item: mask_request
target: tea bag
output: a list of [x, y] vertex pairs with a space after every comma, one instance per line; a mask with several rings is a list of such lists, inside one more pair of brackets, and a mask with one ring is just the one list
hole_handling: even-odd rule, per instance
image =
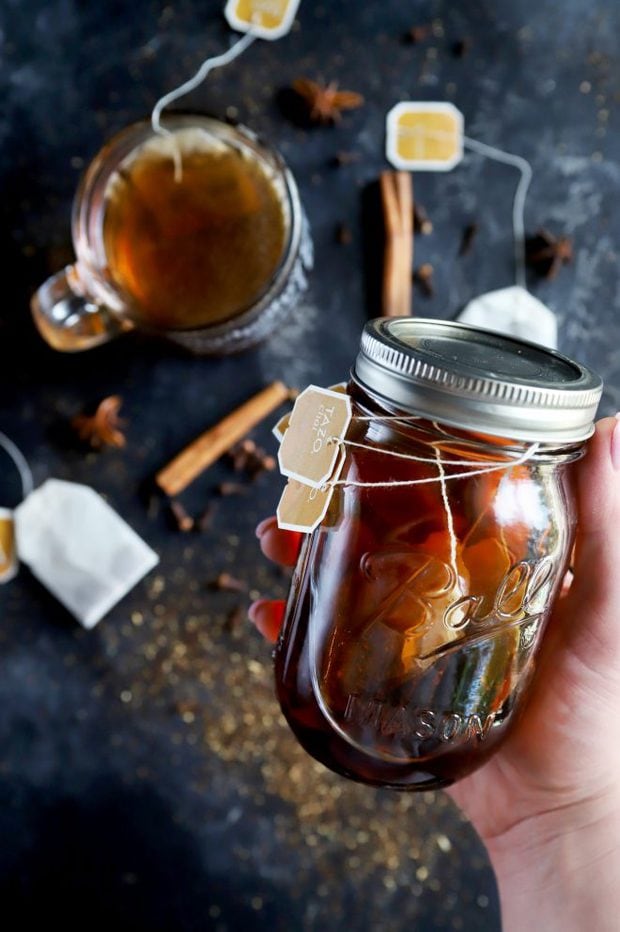
[[29, 566], [33, 574], [76, 618], [87, 629], [93, 628], [110, 609], [148, 572], [158, 563], [158, 556], [116, 513], [94, 490], [84, 485], [50, 478], [29, 495], [15, 511], [15, 533], [19, 558]]
[[531, 342], [535, 342], [554, 349], [557, 348], [557, 321], [554, 313], [542, 302], [519, 285], [515, 285], [479, 295], [469, 302], [458, 316], [459, 321], [474, 325], [488, 330], [497, 331]]

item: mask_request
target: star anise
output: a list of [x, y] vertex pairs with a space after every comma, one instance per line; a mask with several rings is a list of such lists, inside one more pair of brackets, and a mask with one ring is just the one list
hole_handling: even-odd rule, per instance
[[567, 237], [557, 237], [545, 229], [540, 229], [534, 235], [526, 240], [526, 260], [528, 265], [539, 275], [548, 279], [555, 278], [561, 266], [570, 263], [573, 258], [573, 250], [572, 241]]
[[99, 449], [105, 446], [111, 446], [119, 448], [123, 447], [127, 441], [121, 428], [124, 424], [123, 420], [119, 418], [118, 413], [122, 403], [121, 397], [115, 395], [107, 397], [100, 402], [93, 416], [81, 415], [72, 418], [71, 425], [76, 431], [80, 439], [89, 443], [94, 449]]
[[316, 123], [323, 124], [337, 123], [341, 120], [341, 111], [358, 108], [364, 104], [363, 96], [353, 91], [339, 90], [337, 81], [324, 85], [307, 78], [298, 78], [293, 83], [292, 87], [295, 92], [302, 97], [308, 108], [310, 120]]

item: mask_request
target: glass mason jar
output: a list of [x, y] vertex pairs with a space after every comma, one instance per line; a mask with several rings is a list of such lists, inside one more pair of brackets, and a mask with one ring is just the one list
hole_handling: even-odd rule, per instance
[[577, 523], [570, 468], [584, 451], [603, 386], [597, 375], [554, 351], [465, 325], [399, 317], [368, 323], [348, 388], [354, 414], [345, 439], [346, 461], [324, 521], [306, 540], [295, 571], [276, 657], [277, 690], [284, 714], [303, 747], [332, 770], [358, 781], [401, 789], [423, 789], [448, 785], [481, 765], [505, 739], [525, 703], [544, 629], [567, 567]]

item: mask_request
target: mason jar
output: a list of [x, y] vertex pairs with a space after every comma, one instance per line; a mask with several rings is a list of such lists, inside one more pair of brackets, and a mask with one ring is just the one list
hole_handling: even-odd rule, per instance
[[363, 783], [410, 790], [446, 786], [480, 766], [505, 740], [526, 702], [547, 620], [565, 575], [574, 540], [576, 511], [570, 473], [590, 434], [602, 389], [601, 379], [584, 366], [543, 347], [457, 323], [407, 318], [380, 319], [367, 324], [347, 389], [354, 414], [343, 444], [347, 456], [325, 518], [305, 541], [294, 575], [275, 659], [277, 690], [284, 715], [305, 750], [332, 770]]

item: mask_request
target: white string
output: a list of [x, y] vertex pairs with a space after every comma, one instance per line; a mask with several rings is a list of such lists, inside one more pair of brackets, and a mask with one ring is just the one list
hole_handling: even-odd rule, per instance
[[[340, 444], [354, 447], [383, 455], [387, 455], [406, 460], [423, 463], [432, 464], [436, 464], [436, 458], [432, 457], [426, 457], [407, 454], [392, 450], [378, 447], [336, 437], [331, 437], [328, 442], [336, 442]], [[484, 466], [489, 462], [488, 459], [484, 460], [460, 459], [442, 459], [444, 465], [470, 466], [475, 467], [480, 466]], [[509, 456], [511, 455], [507, 450], [505, 455]]]
[[[526, 462], [534, 456], [541, 445], [537, 442], [531, 445], [520, 457], [509, 462], [463, 472], [445, 475], [445, 481], [471, 477], [488, 473], [495, 471], [513, 468]], [[408, 480], [396, 480], [380, 482], [362, 482], [345, 479], [327, 483], [327, 487], [334, 485], [352, 486], [363, 488], [413, 486], [434, 483], [440, 480], [433, 476], [425, 478]]]
[[526, 290], [525, 224], [524, 215], [526, 196], [533, 174], [531, 165], [525, 158], [505, 152], [497, 148], [465, 136], [463, 141], [466, 148], [476, 152], [484, 157], [515, 167], [520, 171], [521, 177], [514, 194], [512, 219], [513, 225], [515, 272], [515, 282]]
[[370, 415], [366, 416], [360, 415], [354, 415], [352, 419], [362, 421], [373, 421], [377, 420], [381, 421], [386, 420], [395, 420], [407, 423], [410, 421], [422, 420], [422, 416], [396, 415]]
[[[163, 110], [173, 102], [191, 92], [201, 84], [212, 70], [230, 63], [240, 56], [256, 39], [256, 35], [249, 31], [230, 47], [225, 53], [207, 58], [193, 76], [181, 85], [164, 95], [158, 100], [153, 108], [151, 116], [151, 123], [154, 132], [161, 135], [173, 135], [171, 131], [161, 125], [161, 117]], [[180, 181], [182, 177], [182, 167], [179, 149], [175, 146], [173, 154], [175, 174], [175, 181]]]
[[439, 478], [443, 505], [446, 514], [447, 524], [450, 542], [450, 560], [452, 568], [454, 572], [456, 585], [458, 585], [459, 576], [457, 564], [457, 542], [455, 533], [452, 513], [447, 494], [446, 481], [446, 474], [442, 462], [439, 448], [435, 447], [436, 460], [439, 473]]
[[34, 481], [32, 472], [25, 457], [13, 441], [2, 432], [0, 430], [0, 445], [5, 451], [11, 459], [19, 472], [22, 486], [22, 498], [25, 499], [30, 495], [34, 488]]

